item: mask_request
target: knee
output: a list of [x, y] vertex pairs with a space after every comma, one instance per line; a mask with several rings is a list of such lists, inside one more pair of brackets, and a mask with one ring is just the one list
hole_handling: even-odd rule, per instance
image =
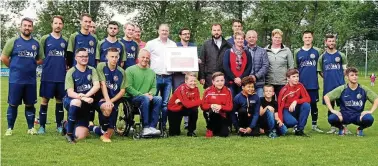
[[25, 105], [25, 108], [28, 110], [35, 109], [34, 105]]
[[154, 104], [162, 104], [162, 97], [160, 96], [153, 96], [153, 100], [152, 98]]
[[293, 118], [289, 120], [284, 120], [285, 127], [286, 126], [289, 128], [293, 127], [298, 124], [297, 120], [294, 118]]
[[310, 111], [311, 107], [312, 106], [308, 103], [307, 102], [303, 103], [301, 107], [303, 107], [301, 108], [305, 110], [308, 111], [306, 110]]
[[373, 116], [371, 114], [367, 114], [362, 117], [362, 122], [366, 124], [371, 125], [373, 124], [374, 120]]
[[9, 104], [9, 107], [13, 107], [11, 108], [16, 109], [18, 108], [18, 105], [13, 105]]
[[71, 100], [70, 104], [71, 106], [75, 106], [80, 107], [82, 103], [81, 100], [76, 99], [72, 99], [74, 100]]
[[340, 120], [338, 116], [334, 114], [331, 114], [328, 118], [328, 122], [331, 124], [339, 122]]

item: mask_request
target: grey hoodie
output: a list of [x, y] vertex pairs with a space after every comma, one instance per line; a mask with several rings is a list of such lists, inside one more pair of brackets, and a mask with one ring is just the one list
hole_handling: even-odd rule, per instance
[[272, 48], [271, 50], [271, 45], [268, 45], [266, 48], [269, 62], [269, 66], [268, 71], [266, 78], [266, 82], [269, 84], [276, 85], [285, 85], [287, 82], [286, 76], [286, 72], [290, 69], [294, 68], [294, 64], [293, 55], [290, 49], [282, 44], [281, 43], [281, 48], [277, 53], [273, 53]]

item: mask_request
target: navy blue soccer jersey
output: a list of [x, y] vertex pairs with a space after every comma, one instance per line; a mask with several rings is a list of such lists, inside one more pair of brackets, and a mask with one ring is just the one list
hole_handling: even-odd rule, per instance
[[24, 84], [36, 84], [36, 75], [37, 61], [44, 58], [42, 51], [40, 48], [40, 43], [32, 37], [28, 40], [23, 39], [20, 35], [7, 41], [6, 45], [5, 45], [3, 50], [2, 55], [10, 57], [10, 61], [9, 68], [10, 69], [9, 76], [9, 83]]
[[[80, 32], [76, 32], [70, 36], [67, 51], [69, 51], [75, 53], [75, 51], [79, 48], [86, 48], [88, 52], [89, 59], [88, 60], [88, 65], [94, 67], [96, 67], [96, 59], [95, 61], [96, 51], [97, 41], [96, 37], [90, 34], [87, 35], [83, 34], [79, 31]], [[76, 62], [74, 57], [73, 60], [73, 65], [76, 65]]]
[[123, 44], [117, 40], [117, 41], [113, 43], [107, 40], [108, 39], [103, 39], [105, 40], [100, 41], [97, 46], [96, 56], [96, 60], [98, 60], [101, 62], [107, 62], [107, 58], [106, 57], [108, 48], [112, 47], [117, 48], [117, 49], [119, 53], [119, 57], [118, 64], [120, 65], [121, 62], [125, 62], [126, 60], [125, 52], [125, 48]]
[[125, 89], [126, 87], [126, 79], [124, 70], [121, 67], [117, 66], [115, 70], [112, 71], [108, 66], [108, 64], [104, 62], [100, 63], [99, 63], [97, 67], [97, 71], [99, 76], [99, 80], [101, 81], [105, 81], [109, 97], [112, 98], [116, 96], [120, 91], [121, 89]]
[[82, 93], [85, 94], [90, 91], [90, 90], [93, 86], [93, 83], [97, 81], [98, 82], [99, 81], [98, 76], [96, 69], [90, 66], [87, 66], [85, 71], [83, 72], [82, 72], [75, 67], [77, 66], [75, 66], [68, 70], [68, 71], [66, 75], [65, 82], [65, 89], [73, 88], [74, 92], [78, 93]]
[[125, 63], [123, 68], [125, 69], [136, 64], [136, 61], [138, 53], [139, 47], [138, 49], [138, 45], [134, 40], [128, 41], [122, 38], [119, 40], [124, 44], [126, 52], [126, 63]]
[[302, 49], [302, 48], [295, 50], [294, 55], [294, 64], [297, 69], [298, 69], [299, 73], [299, 81], [304, 85], [306, 89], [312, 90], [319, 89], [318, 80], [317, 68], [317, 64], [321, 51], [317, 48], [312, 47], [311, 49], [307, 50]]
[[346, 66], [347, 62], [346, 56], [338, 51], [337, 52], [333, 54], [328, 54], [330, 53], [326, 52], [320, 56], [318, 63], [318, 71], [324, 72], [323, 73], [324, 84], [323, 95], [324, 95], [341, 85], [345, 84], [344, 75], [344, 67]]
[[61, 37], [57, 39], [55, 38], [50, 34], [43, 36], [40, 41], [41, 45], [45, 58], [43, 64], [42, 74], [41, 77], [41, 81], [58, 82], [63, 82], [65, 81], [66, 69], [66, 62], [65, 60], [67, 47], [68, 45], [67, 39], [61, 36]]

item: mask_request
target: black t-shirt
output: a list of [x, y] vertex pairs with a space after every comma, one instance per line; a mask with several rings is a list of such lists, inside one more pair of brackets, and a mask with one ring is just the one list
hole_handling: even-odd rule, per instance
[[278, 105], [276, 101], [275, 101], [273, 97], [272, 100], [270, 102], [266, 101], [265, 97], [261, 97], [260, 99], [261, 103], [261, 107], [264, 108], [268, 106], [270, 106], [274, 108], [276, 113], [277, 111], [278, 113]]

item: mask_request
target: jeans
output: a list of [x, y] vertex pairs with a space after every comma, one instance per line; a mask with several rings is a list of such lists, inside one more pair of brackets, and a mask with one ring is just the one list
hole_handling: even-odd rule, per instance
[[264, 97], [263, 88], [256, 88], [255, 90], [257, 95], [261, 98], [262, 97]]
[[[133, 104], [140, 107], [141, 111], [141, 116], [143, 120], [142, 122], [143, 128], [154, 127], [154, 129], [157, 125], [159, 118], [159, 113], [161, 108], [162, 102], [162, 98], [159, 96], [153, 96], [153, 99], [150, 101], [148, 97], [144, 95], [140, 95], [142, 96], [137, 96], [132, 98], [131, 100]], [[150, 111], [152, 108], [152, 112]]]
[[265, 113], [261, 116], [260, 117], [259, 122], [261, 123], [259, 123], [264, 130], [269, 132], [273, 131], [273, 130], [275, 126], [275, 124], [274, 113], [267, 109]]
[[287, 108], [286, 107], [283, 111], [283, 120], [286, 127], [291, 128], [295, 126], [296, 124], [298, 130], [304, 130], [305, 124], [306, 126], [308, 115], [309, 117], [310, 109], [310, 104], [305, 102], [306, 103], [300, 104], [298, 104], [293, 112], [289, 112], [289, 109]]
[[168, 75], [169, 76], [164, 76], [156, 75], [156, 80], [157, 84], [156, 87], [157, 89], [156, 96], [160, 95], [162, 99], [162, 123], [164, 127], [166, 126], [167, 118], [167, 106], [171, 91], [172, 87], [172, 76]]

